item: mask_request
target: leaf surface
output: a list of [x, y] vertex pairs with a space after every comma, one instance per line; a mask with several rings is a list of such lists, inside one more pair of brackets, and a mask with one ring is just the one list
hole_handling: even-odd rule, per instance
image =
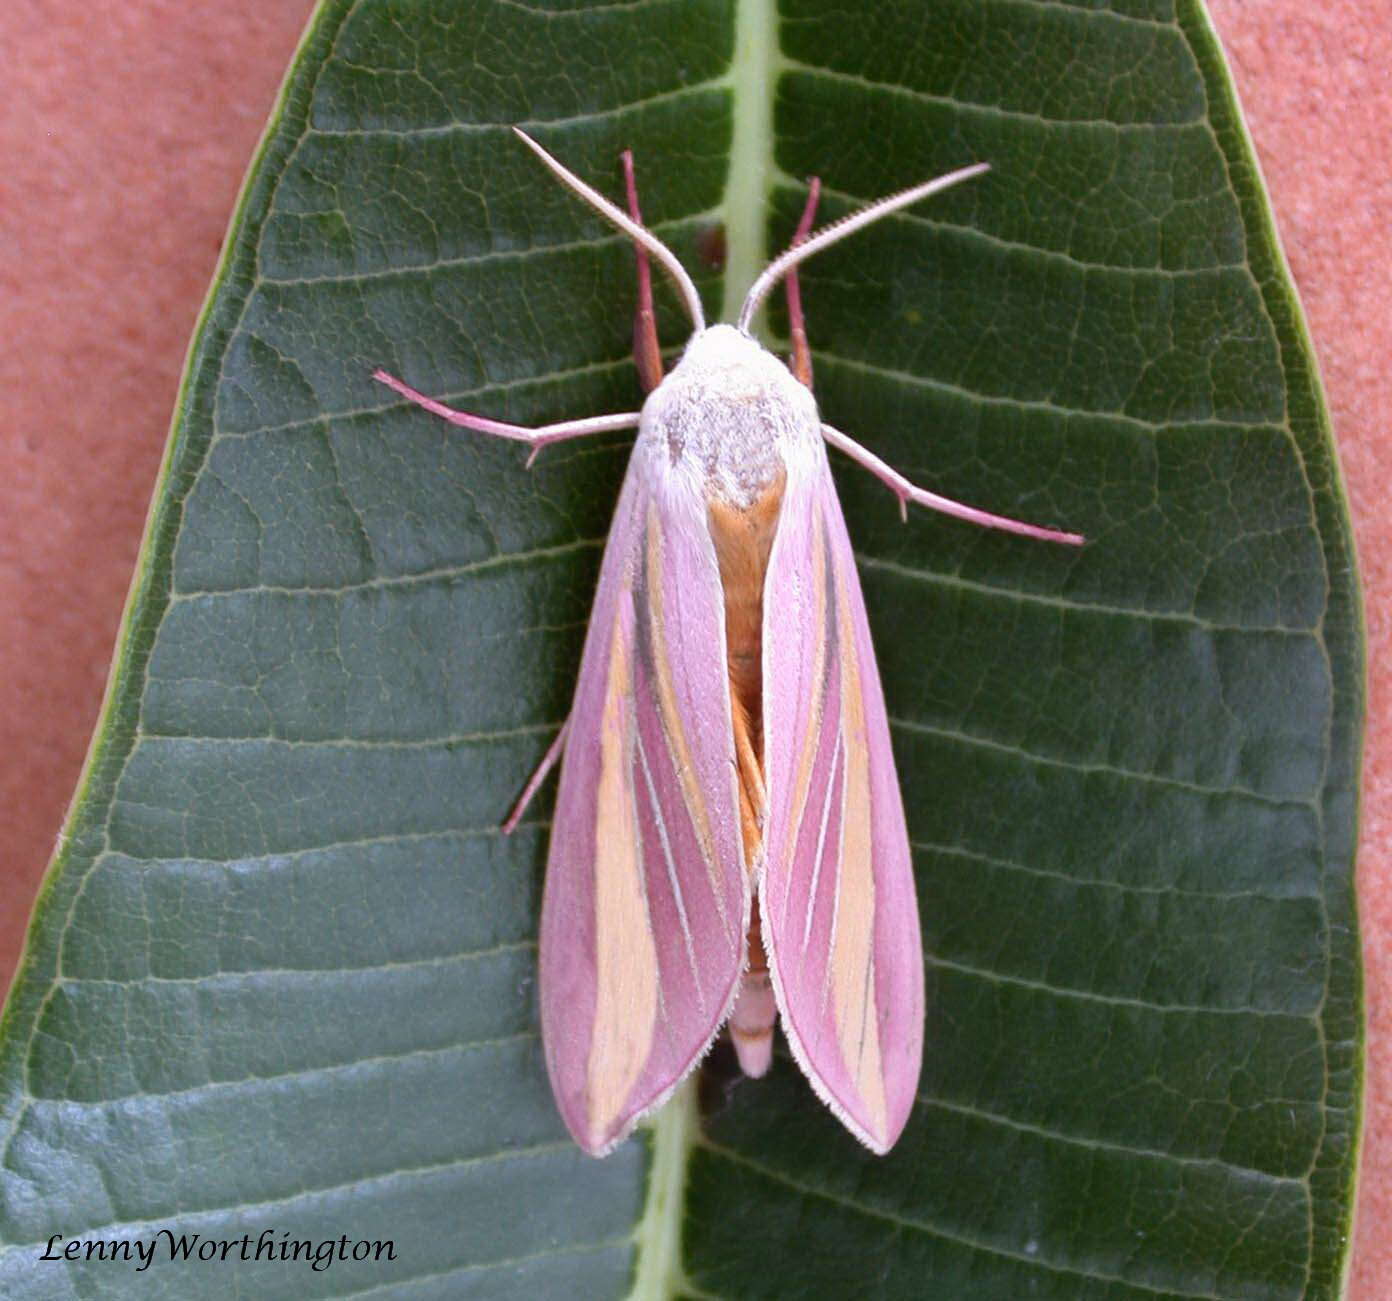
[[[1350, 537], [1314, 366], [1213, 34], [1188, 0], [918, 0], [861, 8], [825, 0], [539, 4], [362, 2], [325, 5], [311, 27], [251, 175], [194, 349], [100, 731], [0, 1034], [0, 1100], [5, 1120], [0, 1290], [8, 1297], [781, 1297], [1332, 1297], [1338, 1293], [1352, 1194], [1362, 1047], [1352, 865], [1361, 692], [1359, 611]], [[903, 526], [889, 493], [854, 467], [836, 466], [875, 631], [915, 854], [930, 994], [919, 1109], [890, 1157], [869, 1156], [817, 1102], [784, 1053], [769, 1080], [722, 1089], [708, 1072], [704, 1117], [687, 1100], [603, 1163], [579, 1155], [554, 1114], [536, 1035], [534, 946], [550, 797], [511, 839], [497, 825], [566, 712], [601, 548], [629, 446], [617, 435], [549, 449], [530, 472], [517, 446], [456, 433], [369, 381], [379, 364], [449, 403], [527, 424], [633, 407], [631, 250], [557, 187], [509, 135], [516, 122], [610, 194], [621, 148], [635, 150], [646, 219], [694, 271], [715, 315], [791, 232], [809, 174], [825, 182], [824, 216], [978, 158], [993, 172], [830, 251], [803, 274], [820, 400], [827, 417], [920, 483], [987, 508], [1086, 533], [1080, 553], [916, 514]], [[215, 1240], [392, 1240], [395, 1260], [171, 1262], [163, 1230]], [[39, 1259], [74, 1242], [156, 1243], [155, 1263]], [[683, 338], [674, 298], [662, 292], [663, 339]]]

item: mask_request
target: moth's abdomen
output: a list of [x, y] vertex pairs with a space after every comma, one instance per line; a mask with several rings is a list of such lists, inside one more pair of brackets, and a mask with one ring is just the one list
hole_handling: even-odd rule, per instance
[[767, 1072], [772, 1060], [774, 1026], [777, 1018], [777, 1006], [762, 939], [757, 901], [754, 907], [748, 940], [749, 948], [748, 964], [729, 1023], [732, 1042], [743, 1074], [752, 1078], [759, 1078]]
[[762, 711], [762, 650], [764, 582], [783, 495], [784, 479], [781, 473], [747, 509], [738, 509], [716, 499], [708, 503], [710, 530], [717, 557], [724, 605], [727, 667], [730, 687], [732, 722], [740, 781], [742, 828], [747, 862], [751, 870], [757, 861], [764, 810]]
[[[751, 873], [761, 860], [766, 808], [763, 750], [763, 599], [768, 563], [784, 496], [785, 476], [782, 471], [747, 508], [742, 509], [714, 499], [708, 504], [710, 530], [715, 546], [724, 601], [727, 663], [740, 796], [741, 827], [746, 863]], [[756, 903], [747, 936], [748, 961], [730, 1023], [731, 1038], [744, 1073], [755, 1078], [764, 1074], [771, 1063], [776, 1004], [769, 975]]]

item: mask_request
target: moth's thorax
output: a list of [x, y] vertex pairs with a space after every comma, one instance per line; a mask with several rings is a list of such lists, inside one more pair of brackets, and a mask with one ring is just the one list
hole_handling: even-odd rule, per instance
[[671, 460], [701, 471], [710, 497], [740, 508], [748, 507], [787, 467], [789, 459], [815, 455], [820, 446], [820, 425], [814, 398], [779, 359], [733, 326], [717, 324], [694, 336], [676, 367], [647, 399], [642, 412], [640, 438], [655, 441]]

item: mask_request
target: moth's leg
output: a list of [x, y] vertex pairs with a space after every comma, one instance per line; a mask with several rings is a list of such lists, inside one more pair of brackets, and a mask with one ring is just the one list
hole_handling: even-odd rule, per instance
[[[641, 384], [645, 393], [650, 392], [662, 382], [664, 372], [655, 320], [650, 267], [646, 249], [635, 240], [637, 272], [637, 303], [634, 322], [634, 356]], [[636, 224], [643, 225], [638, 201], [632, 152], [625, 149], [621, 155], [629, 215]]]
[[523, 791], [502, 827], [503, 834], [511, 834], [520, 821], [531, 801], [551, 770], [561, 757], [570, 722], [568, 717], [553, 742], [525, 786]]
[[989, 513], [917, 487], [882, 460], [847, 436], [829, 425], [822, 424], [822, 434], [828, 443], [847, 454], [884, 482], [899, 499], [902, 517], [907, 518], [907, 505], [910, 501], [937, 511], [980, 525], [1039, 539], [1079, 546], [1085, 541], [1081, 535], [1042, 527]]
[[[810, 389], [813, 382], [812, 362], [805, 327], [797, 268], [793, 267], [785, 278], [786, 295], [792, 350], [789, 366], [795, 378]], [[820, 194], [820, 178], [812, 177], [809, 182], [809, 193], [801, 219], [791, 242], [790, 248], [800, 245], [811, 232]]]
[[456, 425], [478, 432], [526, 443], [533, 450], [527, 462], [529, 466], [543, 447], [553, 443], [576, 437], [636, 427], [641, 419], [638, 412], [618, 413], [530, 428], [494, 420], [454, 409], [420, 393], [380, 368], [372, 377], [412, 402]]

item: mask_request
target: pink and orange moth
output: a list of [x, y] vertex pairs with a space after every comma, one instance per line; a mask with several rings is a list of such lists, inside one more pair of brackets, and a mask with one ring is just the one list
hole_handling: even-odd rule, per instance
[[[552, 764], [561, 761], [540, 928], [540, 1006], [545, 1054], [556, 1103], [575, 1141], [592, 1156], [608, 1153], [689, 1074], [727, 1023], [743, 1072], [758, 1077], [770, 1067], [775, 1019], [811, 1086], [853, 1135], [879, 1154], [893, 1147], [911, 1111], [920, 1072], [924, 1018], [924, 971], [910, 847], [858, 573], [824, 449], [828, 443], [869, 469], [898, 497], [989, 527], [1074, 545], [1081, 537], [992, 515], [921, 490], [818, 416], [796, 275], [800, 262], [870, 223], [985, 170], [973, 165], [899, 192], [810, 235], [817, 182], [792, 245], [755, 279], [736, 324], [706, 325], [697, 289], [674, 255], [641, 224], [630, 155], [624, 154], [629, 213], [625, 215], [520, 131], [516, 133], [567, 187], [636, 242], [639, 290], [634, 353], [648, 396], [641, 410], [527, 428], [449, 409], [380, 370], [374, 378], [454, 424], [540, 448], [561, 440], [637, 426], [638, 432], [605, 550], [571, 713], [505, 826], [511, 830]], [[652, 310], [649, 253], [673, 279], [695, 329], [681, 359], [665, 377]], [[750, 335], [753, 315], [780, 279], [786, 283], [794, 356], [787, 367]]]

